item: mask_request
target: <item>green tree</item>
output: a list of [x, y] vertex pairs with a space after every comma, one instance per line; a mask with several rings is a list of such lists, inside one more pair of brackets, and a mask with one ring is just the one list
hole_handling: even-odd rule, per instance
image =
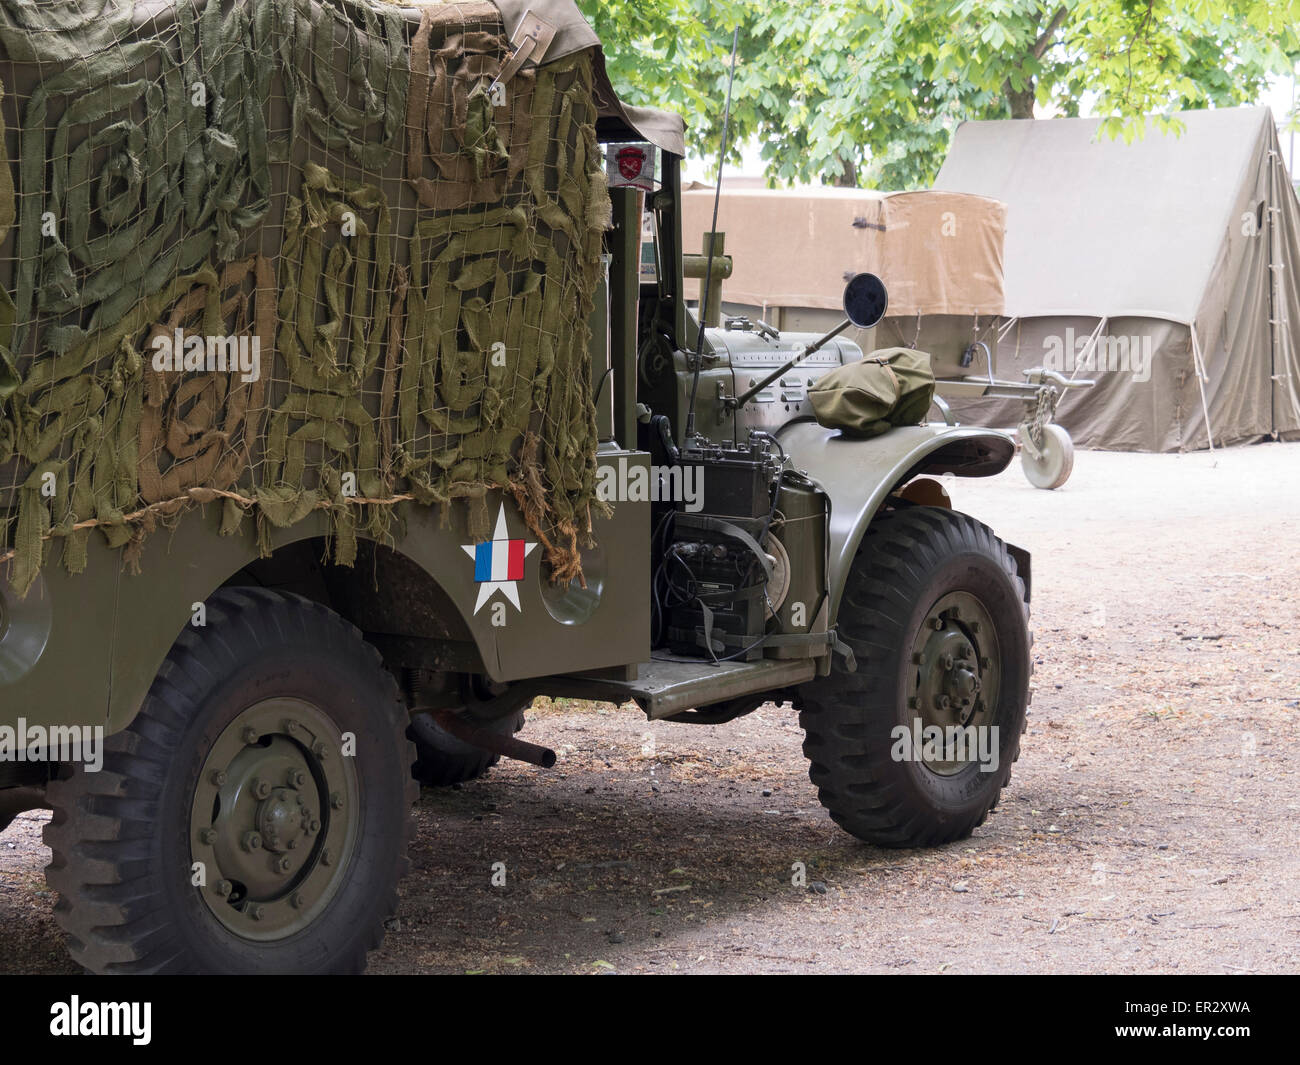
[[688, 119], [692, 149], [707, 157], [717, 152], [733, 26], [740, 29], [733, 107], [733, 156], [743, 141], [757, 140], [773, 183], [812, 179], [893, 188], [918, 187], [932, 181], [956, 124], [964, 119], [1032, 118], [1036, 106], [1049, 114], [1079, 115], [1081, 108], [1102, 117], [1106, 136], [1142, 136], [1146, 116], [1176, 130], [1175, 110], [1252, 102], [1272, 73], [1290, 73], [1300, 52], [1300, 0], [929, 0], [860, 0], [841, 4], [801, 0], [647, 0], [634, 6], [620, 0], [578, 0], [605, 43], [611, 78], [625, 99], [675, 109]]

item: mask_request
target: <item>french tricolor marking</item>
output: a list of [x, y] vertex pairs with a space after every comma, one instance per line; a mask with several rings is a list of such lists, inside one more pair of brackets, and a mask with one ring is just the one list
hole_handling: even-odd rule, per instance
[[480, 586], [474, 613], [478, 612], [498, 590], [517, 608], [521, 610], [516, 583], [524, 578], [525, 559], [537, 545], [509, 535], [503, 502], [500, 508], [492, 540], [472, 545], [462, 545], [463, 550], [474, 560], [474, 580]]
[[523, 539], [489, 541], [476, 545], [475, 568], [475, 582], [517, 581], [522, 579], [524, 574], [525, 544]]

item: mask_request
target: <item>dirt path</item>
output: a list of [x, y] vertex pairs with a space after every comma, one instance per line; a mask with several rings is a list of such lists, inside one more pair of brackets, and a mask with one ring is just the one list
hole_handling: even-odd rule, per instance
[[[418, 808], [414, 868], [384, 948], [371, 958], [376, 972], [843, 971], [951, 972], [1084, 971], [1273, 972], [1300, 971], [1300, 781], [1292, 751], [1300, 722], [1300, 445], [1266, 445], [1207, 456], [1079, 454], [1073, 480], [1056, 494], [1034, 491], [1016, 468], [990, 481], [950, 483], [955, 503], [1034, 553], [1035, 696], [1023, 753], [1001, 807], [970, 840], [931, 852], [886, 852], [857, 843], [829, 822], [808, 783], [793, 711], [771, 706], [726, 727], [651, 724], [633, 710], [574, 703], [535, 707], [525, 736], [563, 753], [554, 771], [507, 763], [464, 789], [425, 793]], [[71, 972], [42, 881], [41, 816], [28, 814], [0, 838], [0, 972]], [[792, 886], [794, 863], [805, 863], [809, 887]], [[504, 863], [505, 887], [490, 883], [497, 862]]]

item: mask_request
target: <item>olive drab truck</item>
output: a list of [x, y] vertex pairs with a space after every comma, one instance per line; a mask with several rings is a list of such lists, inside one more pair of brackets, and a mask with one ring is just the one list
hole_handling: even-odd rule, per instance
[[[570, 0], [471, 2], [404, 8], [372, 0], [82, 0], [58, 6], [15, 1], [0, 6], [0, 818], [46, 805], [47, 878], [72, 957], [94, 972], [358, 972], [395, 906], [418, 788], [472, 780], [503, 756], [547, 768], [556, 756], [520, 733], [530, 701], [548, 695], [637, 704], [652, 720], [722, 725], [767, 703], [792, 704], [821, 803], [846, 831], [877, 846], [928, 846], [966, 837], [993, 809], [1018, 753], [1030, 685], [1029, 556], [952, 506], [936, 475], [993, 476], [1013, 459], [1014, 441], [993, 430], [924, 424], [885, 396], [895, 368], [841, 337], [885, 312], [887, 284], [862, 274], [846, 285], [844, 325], [818, 337], [742, 321], [705, 330], [685, 297], [686, 277], [716, 274], [719, 258], [682, 255], [680, 118], [622, 104], [609, 84], [599, 42]], [[809, 393], [846, 375], [839, 407], [880, 404], [868, 434], [820, 422]]]

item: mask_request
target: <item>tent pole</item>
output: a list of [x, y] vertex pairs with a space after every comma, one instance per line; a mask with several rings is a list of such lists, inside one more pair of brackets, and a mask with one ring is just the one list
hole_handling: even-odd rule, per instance
[[1190, 325], [1194, 362], [1209, 445], [1211, 456], [1214, 452], [1214, 444], [1207, 399], [1204, 385], [1207, 378], [1195, 322]]
[[1281, 166], [1279, 152], [1269, 149], [1269, 203], [1267, 208], [1269, 224], [1268, 242], [1269, 252], [1269, 312], [1271, 371], [1269, 381], [1270, 403], [1270, 431], [1274, 439], [1279, 439], [1277, 402], [1279, 386], [1279, 346], [1281, 342], [1281, 327], [1286, 325], [1285, 319], [1278, 316], [1283, 313], [1280, 289], [1280, 277], [1283, 266], [1277, 259], [1280, 242], [1277, 229], [1281, 203], [1278, 186], [1278, 172]]
[[1073, 380], [1077, 375], [1079, 371], [1091, 355], [1093, 350], [1096, 346], [1098, 340], [1108, 321], [1108, 317], [1104, 316], [1099, 319], [1098, 324], [1090, 335], [1083, 352], [1076, 360], [1076, 365], [1070, 376], [1069, 380]]

